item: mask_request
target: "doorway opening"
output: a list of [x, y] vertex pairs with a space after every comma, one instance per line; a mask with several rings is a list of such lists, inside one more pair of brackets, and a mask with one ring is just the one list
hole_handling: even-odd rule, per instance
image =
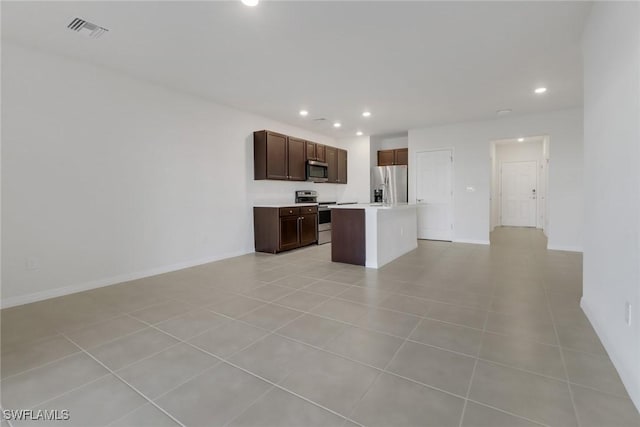
[[549, 136], [537, 136], [503, 139], [490, 142], [491, 172], [490, 232], [494, 231], [496, 227], [517, 227], [539, 229], [546, 236], [548, 221], [547, 204], [549, 161]]

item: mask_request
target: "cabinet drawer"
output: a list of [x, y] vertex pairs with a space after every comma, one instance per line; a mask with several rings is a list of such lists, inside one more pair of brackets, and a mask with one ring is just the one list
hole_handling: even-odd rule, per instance
[[310, 214], [317, 213], [317, 207], [315, 206], [310, 206], [306, 207], [303, 207], [299, 208], [301, 214]]
[[300, 213], [300, 208], [296, 207], [288, 207], [284, 208], [280, 208], [279, 211], [279, 216], [299, 215]]

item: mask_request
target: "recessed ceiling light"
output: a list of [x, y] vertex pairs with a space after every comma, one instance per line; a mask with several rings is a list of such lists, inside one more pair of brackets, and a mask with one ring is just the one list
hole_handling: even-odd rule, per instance
[[307, 116], [309, 114], [307, 110], [300, 110], [299, 112], [300, 116]]
[[340, 128], [341, 127], [341, 123], [337, 122], [336, 122], [332, 125], [336, 128]]
[[523, 142], [524, 140], [524, 138], [518, 138], [517, 141], [519, 142]]
[[510, 109], [504, 109], [496, 111], [496, 114], [499, 116], [507, 115], [511, 113], [513, 111]]
[[537, 88], [533, 91], [537, 94], [542, 94], [546, 92], [547, 90], [547, 88], [545, 87], [540, 87], [538, 88]]
[[362, 114], [363, 117], [369, 117], [371, 116], [371, 112], [367, 111], [364, 111]]
[[241, 0], [244, 5], [252, 7], [257, 6], [259, 2], [259, 0]]
[[362, 136], [363, 134], [363, 132], [361, 131], [359, 131], [357, 132], [356, 133], [357, 136]]

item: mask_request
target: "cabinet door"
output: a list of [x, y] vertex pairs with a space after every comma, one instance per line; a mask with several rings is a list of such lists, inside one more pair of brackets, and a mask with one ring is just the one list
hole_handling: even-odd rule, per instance
[[395, 150], [395, 164], [398, 165], [408, 165], [408, 149], [406, 148], [404, 149], [399, 149]]
[[309, 160], [316, 160], [316, 144], [312, 142], [307, 141], [306, 144], [306, 159]]
[[266, 139], [266, 153], [267, 157], [266, 162], [266, 171], [267, 179], [273, 179], [284, 180], [288, 179], [287, 166], [287, 136], [268, 132]]
[[328, 181], [326, 182], [332, 183], [336, 183], [338, 176], [338, 167], [337, 150], [336, 148], [327, 146], [325, 149], [326, 153], [326, 162], [328, 165]]
[[316, 144], [316, 159], [317, 161], [326, 162], [326, 146], [320, 144]]
[[280, 236], [279, 245], [279, 250], [282, 251], [293, 249], [299, 247], [299, 222], [298, 220], [299, 216], [294, 216], [280, 217], [279, 238]]
[[378, 151], [378, 166], [390, 166], [394, 164], [394, 150], [382, 150]]
[[306, 180], [306, 141], [297, 138], [289, 137], [288, 140], [288, 174], [289, 180], [303, 181]]
[[305, 214], [300, 217], [300, 245], [307, 245], [313, 243], [317, 241], [317, 229], [318, 223], [317, 214]]
[[341, 184], [347, 184], [347, 150], [337, 149], [337, 182]]

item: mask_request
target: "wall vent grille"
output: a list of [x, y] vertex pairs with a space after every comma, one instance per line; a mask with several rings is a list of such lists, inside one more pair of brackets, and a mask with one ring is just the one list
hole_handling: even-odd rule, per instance
[[76, 18], [71, 21], [71, 23], [66, 27], [74, 31], [85, 34], [92, 38], [97, 38], [101, 37], [104, 33], [110, 31], [105, 28], [89, 22], [79, 18]]

